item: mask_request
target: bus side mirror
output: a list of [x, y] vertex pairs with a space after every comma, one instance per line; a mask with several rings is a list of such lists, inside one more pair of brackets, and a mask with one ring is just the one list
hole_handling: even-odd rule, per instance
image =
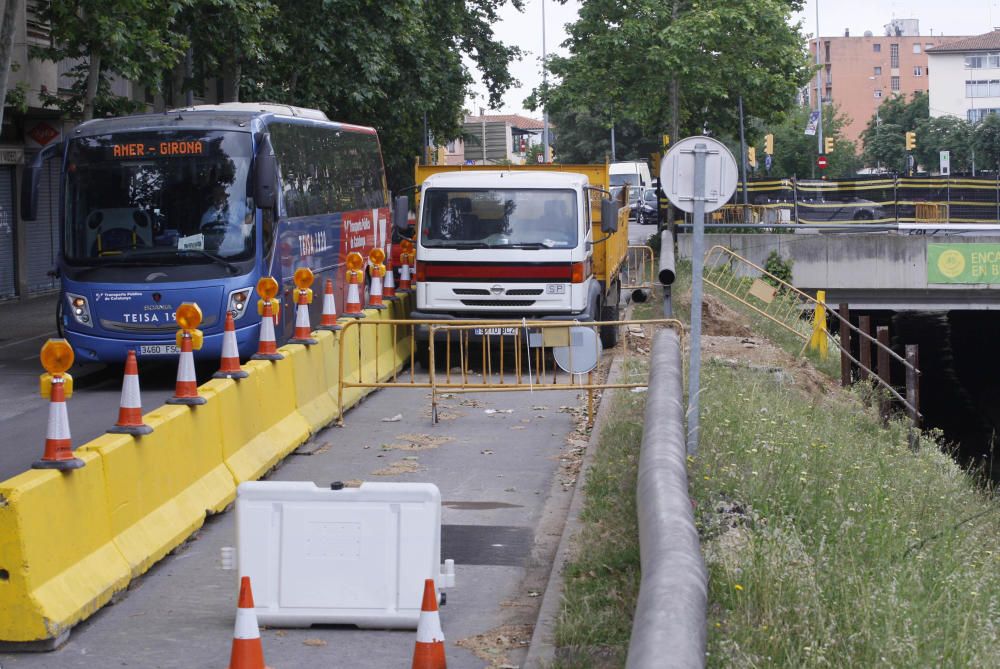
[[601, 231], [605, 234], [610, 234], [618, 231], [618, 220], [619, 206], [614, 200], [606, 198], [601, 199]]
[[276, 204], [277, 162], [269, 136], [265, 136], [258, 151], [255, 162], [254, 198], [257, 207], [264, 209], [273, 209]]
[[20, 198], [21, 202], [21, 218], [26, 221], [33, 221], [37, 219], [38, 209], [38, 189], [43, 167], [45, 162], [61, 152], [64, 145], [60, 142], [44, 148], [36, 154], [31, 164], [23, 169]]
[[409, 206], [409, 201], [407, 196], [399, 196], [395, 198], [393, 213], [393, 226], [403, 237], [408, 237], [410, 233], [408, 216]]

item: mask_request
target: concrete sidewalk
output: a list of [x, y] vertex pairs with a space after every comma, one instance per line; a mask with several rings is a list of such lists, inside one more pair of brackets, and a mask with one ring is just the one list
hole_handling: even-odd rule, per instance
[[41, 346], [43, 336], [56, 336], [56, 307], [59, 296], [58, 291], [22, 300], [0, 301], [0, 347], [6, 344], [33, 338], [38, 338]]

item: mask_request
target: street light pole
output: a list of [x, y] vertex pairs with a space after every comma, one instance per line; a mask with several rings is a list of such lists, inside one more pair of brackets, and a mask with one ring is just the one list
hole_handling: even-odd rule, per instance
[[817, 148], [818, 154], [822, 154], [824, 145], [823, 136], [822, 97], [821, 91], [822, 77], [820, 51], [821, 47], [820, 36], [819, 9], [819, 0], [816, 0], [816, 63], [817, 67], [816, 82], [816, 89], [817, 111], [819, 115], [818, 120], [818, 128], [817, 137], [818, 143]]
[[[545, 0], [541, 0], [542, 18], [542, 57], [543, 79], [543, 88], [544, 94], [547, 98], [547, 62], [545, 26]], [[543, 160], [546, 164], [550, 162], [549, 135], [549, 122], [546, 102], [543, 108]]]

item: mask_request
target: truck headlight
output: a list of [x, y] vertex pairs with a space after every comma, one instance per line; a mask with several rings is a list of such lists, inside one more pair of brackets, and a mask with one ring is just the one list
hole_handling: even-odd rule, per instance
[[84, 296], [70, 293], [66, 293], [66, 299], [68, 300], [70, 313], [76, 322], [87, 327], [93, 327], [93, 321], [88, 301]]
[[239, 319], [244, 316], [247, 311], [247, 306], [253, 287], [248, 287], [230, 292], [227, 309], [233, 316], [234, 321]]

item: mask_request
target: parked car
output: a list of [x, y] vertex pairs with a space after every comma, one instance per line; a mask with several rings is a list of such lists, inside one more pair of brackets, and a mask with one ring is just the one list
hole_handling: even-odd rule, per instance
[[829, 200], [821, 198], [803, 199], [798, 201], [800, 221], [816, 223], [847, 221], [867, 221], [881, 219], [885, 217], [884, 209], [879, 203], [861, 198], [854, 198], [850, 200]]
[[655, 224], [657, 220], [658, 200], [655, 188], [646, 188], [641, 193], [637, 193], [635, 198], [630, 201], [629, 208], [629, 219], [635, 221], [638, 225], [651, 224]]

